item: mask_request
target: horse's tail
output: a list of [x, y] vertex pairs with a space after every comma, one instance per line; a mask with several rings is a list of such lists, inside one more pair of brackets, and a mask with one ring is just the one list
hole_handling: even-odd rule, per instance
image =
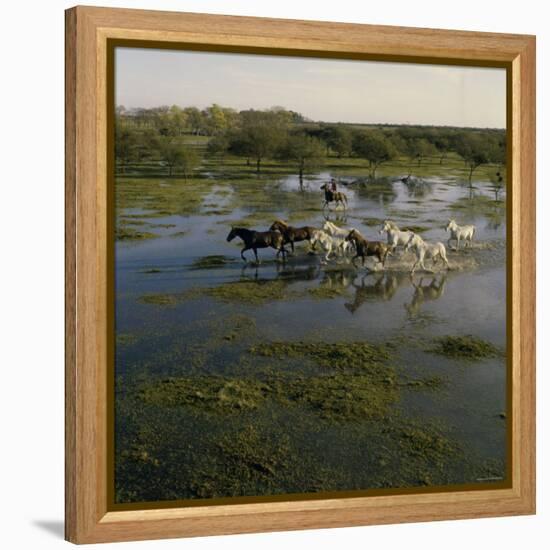
[[476, 229], [476, 228], [474, 225], [473, 228], [471, 237], [471, 241], [473, 241], [475, 235]]

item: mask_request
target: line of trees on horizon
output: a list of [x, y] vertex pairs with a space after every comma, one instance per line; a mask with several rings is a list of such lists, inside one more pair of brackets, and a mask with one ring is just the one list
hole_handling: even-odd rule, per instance
[[299, 113], [279, 107], [262, 110], [251, 109], [239, 111], [214, 104], [203, 110], [193, 107], [182, 108], [175, 106], [127, 111], [124, 107], [117, 107], [115, 115], [115, 152], [117, 171], [123, 174], [127, 165], [155, 159], [167, 167], [169, 177], [178, 169], [186, 179], [201, 162], [196, 148], [182, 142], [183, 136], [206, 136], [208, 140], [205, 154], [223, 159], [226, 154], [244, 158], [247, 164], [254, 164], [257, 172], [261, 172], [263, 161], [270, 159], [285, 161], [294, 164], [300, 177], [323, 164], [329, 156], [361, 158], [367, 160], [372, 178], [381, 165], [400, 157], [408, 158], [410, 176], [415, 166], [419, 167], [429, 158], [437, 158], [442, 165], [449, 153], [456, 153], [464, 160], [470, 185], [476, 168], [489, 163], [505, 166], [506, 162], [506, 131], [498, 129], [480, 129], [430, 126], [399, 126], [312, 122]]

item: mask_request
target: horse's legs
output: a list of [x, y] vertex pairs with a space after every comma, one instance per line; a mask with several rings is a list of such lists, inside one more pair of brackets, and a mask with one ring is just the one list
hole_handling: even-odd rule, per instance
[[460, 235], [458, 234], [456, 239], [457, 243], [456, 249], [457, 251], [459, 250], [460, 240]]
[[259, 261], [257, 253], [257, 250], [254, 246], [253, 250], [255, 257], [256, 263], [259, 263]]
[[292, 239], [290, 242], [292, 253], [293, 255], [294, 253], [294, 242]]
[[245, 245], [241, 251], [241, 257], [245, 262], [247, 261], [244, 255], [244, 252], [250, 249], [250, 247]]
[[417, 256], [417, 258], [415, 262], [411, 271], [411, 274], [413, 274], [418, 266], [425, 270], [425, 267], [423, 262], [424, 258], [424, 254], [420, 252]]

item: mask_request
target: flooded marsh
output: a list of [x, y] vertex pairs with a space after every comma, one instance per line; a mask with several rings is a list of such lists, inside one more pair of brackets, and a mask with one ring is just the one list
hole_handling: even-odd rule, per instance
[[[382, 168], [376, 180], [368, 179], [361, 163], [341, 159], [300, 181], [284, 165], [267, 163], [259, 176], [241, 162], [210, 162], [188, 179], [126, 175], [116, 177], [116, 224], [115, 495], [118, 503], [432, 486], [502, 480], [506, 475], [506, 219], [506, 194], [496, 201], [482, 169], [472, 189], [464, 185], [459, 164], [427, 164], [417, 176], [423, 181], [413, 186], [403, 183], [399, 164]], [[258, 264], [250, 250], [240, 259], [241, 242], [225, 240], [234, 225], [266, 231], [276, 218], [295, 225], [321, 228], [327, 219], [341, 227], [358, 229], [369, 240], [387, 240], [379, 231], [386, 218], [430, 241], [448, 243], [445, 227], [449, 219], [477, 226], [473, 247], [447, 248], [449, 271], [440, 262], [410, 275], [414, 254], [398, 246], [383, 268], [369, 257], [364, 267], [353, 267], [348, 256], [336, 255], [327, 261], [321, 250], [301, 241], [286, 261], [277, 260], [273, 248], [258, 249]], [[335, 175], [348, 198], [348, 210], [323, 210], [320, 186]]]

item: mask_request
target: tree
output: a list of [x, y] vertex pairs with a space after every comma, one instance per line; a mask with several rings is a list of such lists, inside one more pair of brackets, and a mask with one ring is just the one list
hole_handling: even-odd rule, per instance
[[[425, 138], [410, 138], [406, 143], [406, 147], [407, 155], [411, 162], [417, 161], [419, 167], [423, 160], [428, 157], [437, 153], [437, 150], [435, 146]], [[412, 169], [409, 167], [409, 171]]]
[[262, 161], [267, 158], [273, 157], [281, 146], [287, 134], [287, 124], [284, 118], [278, 112], [249, 110], [251, 111], [241, 111], [241, 128], [229, 134], [229, 151], [236, 155], [256, 159], [256, 172], [260, 173]]
[[295, 118], [295, 114], [291, 111], [288, 110], [281, 106], [271, 106], [266, 112], [271, 113], [278, 119], [278, 123], [284, 126], [288, 126], [293, 122]]
[[442, 165], [446, 157], [451, 149], [451, 143], [449, 138], [445, 136], [436, 136], [433, 143], [436, 148], [440, 158], [439, 164]]
[[324, 155], [324, 148], [320, 141], [316, 138], [301, 133], [290, 135], [277, 153], [277, 157], [281, 159], [293, 162], [297, 167], [301, 185], [303, 181], [303, 174], [322, 164]]
[[157, 131], [161, 136], [167, 136], [174, 137], [182, 135], [184, 133], [186, 122], [186, 116], [184, 112], [180, 107], [174, 105], [170, 108], [166, 107], [155, 110], [153, 115], [154, 117], [154, 124]]
[[115, 131], [115, 162], [117, 169], [120, 168], [120, 172], [124, 174], [126, 166], [137, 158], [138, 139], [135, 132], [127, 128], [120, 128], [120, 124], [116, 124]]
[[[231, 131], [225, 134], [227, 141], [227, 147], [226, 151], [236, 156], [245, 157], [247, 166], [250, 166], [250, 159], [252, 155], [252, 148], [250, 145], [248, 137], [242, 129]], [[219, 143], [214, 143], [211, 149], [215, 149], [219, 147]]]
[[397, 151], [394, 145], [384, 135], [377, 131], [361, 131], [356, 133], [353, 139], [353, 150], [356, 155], [367, 160], [368, 160], [372, 178], [376, 178], [376, 171], [380, 165], [387, 161], [391, 160], [397, 156]]
[[340, 158], [345, 155], [350, 155], [352, 152], [352, 131], [344, 126], [335, 126], [333, 129], [327, 140], [327, 142], [330, 147], [337, 155]]
[[187, 122], [187, 118], [183, 110], [178, 105], [173, 105], [170, 109], [167, 116], [168, 121], [168, 125], [170, 130], [171, 135], [178, 136], [182, 135], [184, 133]]
[[136, 137], [137, 143], [135, 148], [136, 154], [136, 162], [142, 162], [146, 159], [151, 159], [159, 151], [159, 137], [158, 132], [150, 128], [146, 128], [146, 129], [138, 133]]
[[188, 177], [197, 166], [199, 165], [200, 161], [199, 157], [194, 149], [189, 147], [184, 147], [182, 150], [182, 154], [177, 165], [182, 171], [185, 179], [187, 182]]
[[504, 178], [503, 174], [499, 169], [491, 179], [492, 185], [492, 189], [495, 195], [495, 202], [498, 202], [500, 192], [504, 189]]
[[195, 151], [191, 148], [179, 144], [170, 138], [163, 137], [159, 141], [159, 155], [161, 159], [168, 167], [169, 173], [169, 177], [171, 177], [175, 168], [181, 168], [185, 179], [187, 179], [188, 175], [199, 163], [199, 159]]
[[183, 110], [186, 117], [188, 126], [191, 130], [191, 133], [195, 135], [199, 135], [202, 133], [204, 126], [204, 120], [203, 115], [199, 109], [195, 107], [188, 107]]
[[228, 108], [223, 108], [217, 104], [213, 104], [204, 110], [202, 114], [205, 133], [209, 135], [216, 135], [225, 131], [234, 126], [236, 123], [238, 116], [235, 110]]
[[457, 140], [456, 145], [456, 152], [463, 158], [465, 163], [468, 168], [468, 177], [469, 187], [472, 188], [472, 177], [475, 169], [484, 164], [487, 164], [492, 161], [491, 154], [494, 150], [489, 140], [480, 134], [475, 134], [474, 133], [461, 135]]
[[498, 134], [492, 136], [492, 142], [490, 155], [491, 157], [491, 161], [496, 164], [504, 166], [506, 164], [507, 150], [507, 139], [506, 135], [503, 131], [502, 133]]
[[225, 132], [214, 136], [208, 142], [206, 151], [208, 156], [218, 156], [223, 157], [227, 152], [229, 148], [230, 144], [230, 140], [229, 133]]

